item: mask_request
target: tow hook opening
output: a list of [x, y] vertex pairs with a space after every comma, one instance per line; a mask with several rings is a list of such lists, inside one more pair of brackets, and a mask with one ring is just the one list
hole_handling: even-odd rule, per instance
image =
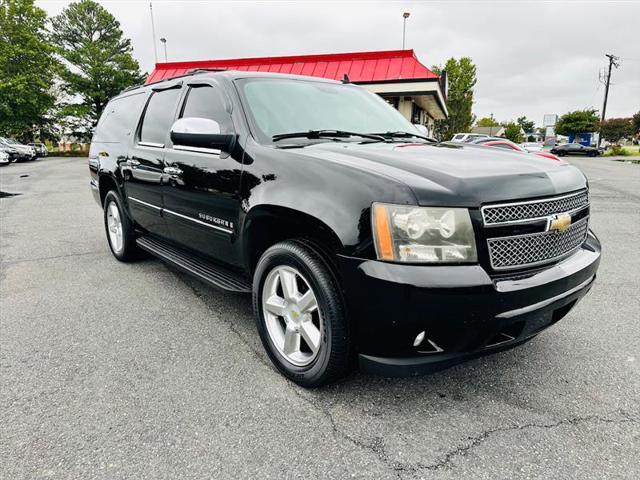
[[524, 321], [518, 321], [507, 326], [503, 328], [495, 335], [491, 338], [485, 346], [485, 348], [489, 348], [508, 343], [513, 341], [517, 339], [524, 329], [525, 323]]
[[436, 342], [426, 337], [426, 331], [421, 331], [415, 338], [413, 345], [419, 353], [439, 353], [444, 351]]

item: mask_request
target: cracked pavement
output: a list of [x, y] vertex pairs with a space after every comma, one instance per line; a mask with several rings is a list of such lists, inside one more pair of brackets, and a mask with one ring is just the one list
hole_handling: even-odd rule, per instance
[[640, 166], [601, 159], [570, 159], [590, 178], [593, 227], [604, 245], [598, 281], [588, 296], [563, 320], [531, 342], [513, 350], [478, 359], [429, 376], [406, 379], [377, 377], [356, 372], [335, 386], [307, 391], [285, 380], [272, 367], [255, 333], [249, 297], [219, 292], [150, 258], [131, 264], [121, 264], [111, 257], [104, 236], [101, 212], [89, 192], [87, 159], [47, 159], [0, 168], [0, 190], [22, 195], [0, 199], [0, 479], [67, 478], [359, 478], [389, 479], [640, 478], [640, 294]]

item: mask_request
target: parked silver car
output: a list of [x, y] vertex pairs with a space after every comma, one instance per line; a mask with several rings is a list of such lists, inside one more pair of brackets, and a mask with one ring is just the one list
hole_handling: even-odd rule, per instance
[[520, 146], [530, 153], [532, 153], [539, 152], [543, 150], [543, 145], [542, 143], [532, 142], [528, 142], [520, 144]]
[[18, 160], [36, 160], [37, 156], [35, 148], [27, 145], [22, 144], [13, 139], [4, 137], [0, 137], [0, 143], [10, 147], [18, 151]]
[[29, 143], [28, 146], [30, 146], [34, 148], [38, 157], [47, 157], [48, 155], [48, 151], [44, 143]]
[[0, 165], [8, 165], [10, 162], [9, 154], [8, 154], [2, 150], [0, 150]]
[[20, 155], [18, 151], [18, 150], [5, 144], [0, 141], [0, 152], [2, 152], [8, 156], [8, 159], [10, 163], [17, 161], [17, 160]]

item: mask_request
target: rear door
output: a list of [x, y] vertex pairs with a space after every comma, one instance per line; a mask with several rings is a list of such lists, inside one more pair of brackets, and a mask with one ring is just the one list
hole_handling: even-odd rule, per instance
[[123, 165], [124, 181], [130, 211], [138, 226], [151, 233], [164, 237], [168, 237], [168, 231], [166, 223], [162, 215], [164, 181], [164, 159], [170, 127], [174, 120], [179, 98], [182, 92], [182, 82], [177, 82], [154, 89], [147, 102], [135, 140], [129, 152], [127, 160]]
[[[208, 257], [231, 264], [236, 264], [237, 260], [232, 243], [239, 212], [239, 192], [242, 169], [241, 149], [236, 149], [232, 155], [218, 150], [169, 145], [165, 159], [167, 171], [171, 172], [164, 198], [164, 213], [173, 241]], [[202, 79], [190, 83], [179, 117], [184, 118], [205, 118], [215, 120], [220, 126], [221, 133], [231, 133], [235, 131], [231, 114], [231, 103], [223, 90], [215, 81]]]

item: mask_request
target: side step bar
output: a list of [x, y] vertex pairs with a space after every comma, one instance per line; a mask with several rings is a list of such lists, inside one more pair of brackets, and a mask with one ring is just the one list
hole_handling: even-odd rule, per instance
[[241, 293], [249, 293], [253, 290], [250, 281], [239, 274], [231, 270], [200, 258], [195, 255], [185, 252], [171, 245], [156, 238], [148, 236], [138, 237], [136, 242], [139, 247], [166, 262], [212, 286], [227, 291]]

